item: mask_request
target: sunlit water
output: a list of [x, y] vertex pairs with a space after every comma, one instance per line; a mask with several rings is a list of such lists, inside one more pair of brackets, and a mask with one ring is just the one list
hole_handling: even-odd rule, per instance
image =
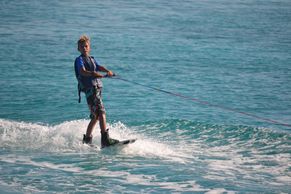
[[[291, 121], [291, 25], [291, 1], [211, 1], [107, 1], [5, 1], [0, 1], [0, 42], [1, 67], [0, 76], [0, 193], [7, 193], [102, 193], [184, 193], [290, 193], [291, 175], [290, 169], [291, 147], [290, 125]], [[112, 137], [120, 139], [137, 138], [135, 143], [118, 148], [100, 149], [100, 135], [98, 127], [94, 130], [94, 148], [82, 144], [81, 140], [89, 121], [85, 97], [79, 105], [73, 67], [74, 60], [79, 54], [76, 48], [76, 42], [81, 34], [87, 34], [91, 37], [92, 55], [119, 76], [133, 82], [125, 82], [119, 79], [104, 79], [103, 97], [107, 112], [107, 120]], [[169, 91], [171, 94], [153, 90], [148, 87]]]

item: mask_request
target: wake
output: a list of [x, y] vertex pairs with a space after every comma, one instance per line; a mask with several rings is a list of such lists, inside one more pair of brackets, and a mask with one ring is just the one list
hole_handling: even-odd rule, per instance
[[116, 154], [116, 150], [120, 154], [133, 157], [138, 156], [149, 158], [159, 158], [184, 163], [189, 159], [188, 156], [175, 149], [175, 147], [160, 140], [156, 137], [149, 137], [145, 134], [141, 133], [135, 128], [128, 127], [124, 124], [120, 122], [113, 123], [108, 125], [110, 129], [110, 133], [112, 137], [120, 140], [129, 139], [138, 139], [135, 143], [117, 148], [105, 149], [101, 150], [101, 138], [98, 126], [93, 130], [93, 141], [94, 147], [87, 146], [82, 143], [82, 137], [87, 127], [89, 120], [78, 120], [68, 121], [55, 125], [48, 125], [35, 123], [21, 122], [0, 119], [0, 142], [2, 149], [9, 152], [13, 151], [28, 152], [37, 152], [41, 153], [48, 152], [65, 154], [66, 153], [77, 153], [90, 154], [95, 153], [100, 154]]

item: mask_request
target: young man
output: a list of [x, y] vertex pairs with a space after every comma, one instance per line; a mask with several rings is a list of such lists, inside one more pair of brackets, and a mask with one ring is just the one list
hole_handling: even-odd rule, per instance
[[[88, 125], [86, 134], [84, 134], [83, 139], [83, 143], [89, 144], [92, 143], [92, 132], [99, 119], [99, 123], [101, 131], [101, 146], [106, 147], [118, 143], [119, 141], [109, 137], [108, 129], [106, 127], [106, 116], [101, 94], [103, 85], [101, 79], [102, 78], [107, 76], [110, 77], [114, 75], [112, 71], [109, 70], [102, 66], [98, 65], [97, 61], [90, 55], [90, 40], [88, 36], [82, 35], [78, 41], [78, 51], [82, 54], [76, 58], [75, 63], [75, 70], [76, 76], [78, 80], [79, 92], [79, 96], [81, 91], [85, 92], [86, 97], [88, 106], [91, 114], [90, 116], [91, 120]], [[106, 75], [103, 75], [97, 72], [106, 72]]]

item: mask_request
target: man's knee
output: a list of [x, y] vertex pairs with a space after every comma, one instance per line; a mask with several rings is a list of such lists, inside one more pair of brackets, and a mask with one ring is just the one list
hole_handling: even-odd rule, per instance
[[90, 116], [91, 121], [96, 121], [96, 123], [99, 119], [99, 115], [95, 113], [91, 113]]

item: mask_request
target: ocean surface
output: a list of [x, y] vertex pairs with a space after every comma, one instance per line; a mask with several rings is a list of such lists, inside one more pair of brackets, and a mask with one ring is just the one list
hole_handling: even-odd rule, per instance
[[[137, 1], [51, 0], [1, 0], [0, 13], [0, 94], [0, 193], [213, 193], [291, 193], [291, 0], [201, 0], [173, 1], [159, 0]], [[91, 54], [101, 64], [116, 73], [117, 77], [104, 79], [103, 97], [111, 136], [118, 139], [137, 138], [135, 143], [119, 148], [100, 149], [100, 134], [98, 125], [93, 133], [94, 148], [82, 144], [82, 137], [89, 121], [89, 114], [84, 96], [78, 104], [77, 85], [73, 67], [75, 58], [79, 55], [76, 42], [83, 33], [91, 37]]]

